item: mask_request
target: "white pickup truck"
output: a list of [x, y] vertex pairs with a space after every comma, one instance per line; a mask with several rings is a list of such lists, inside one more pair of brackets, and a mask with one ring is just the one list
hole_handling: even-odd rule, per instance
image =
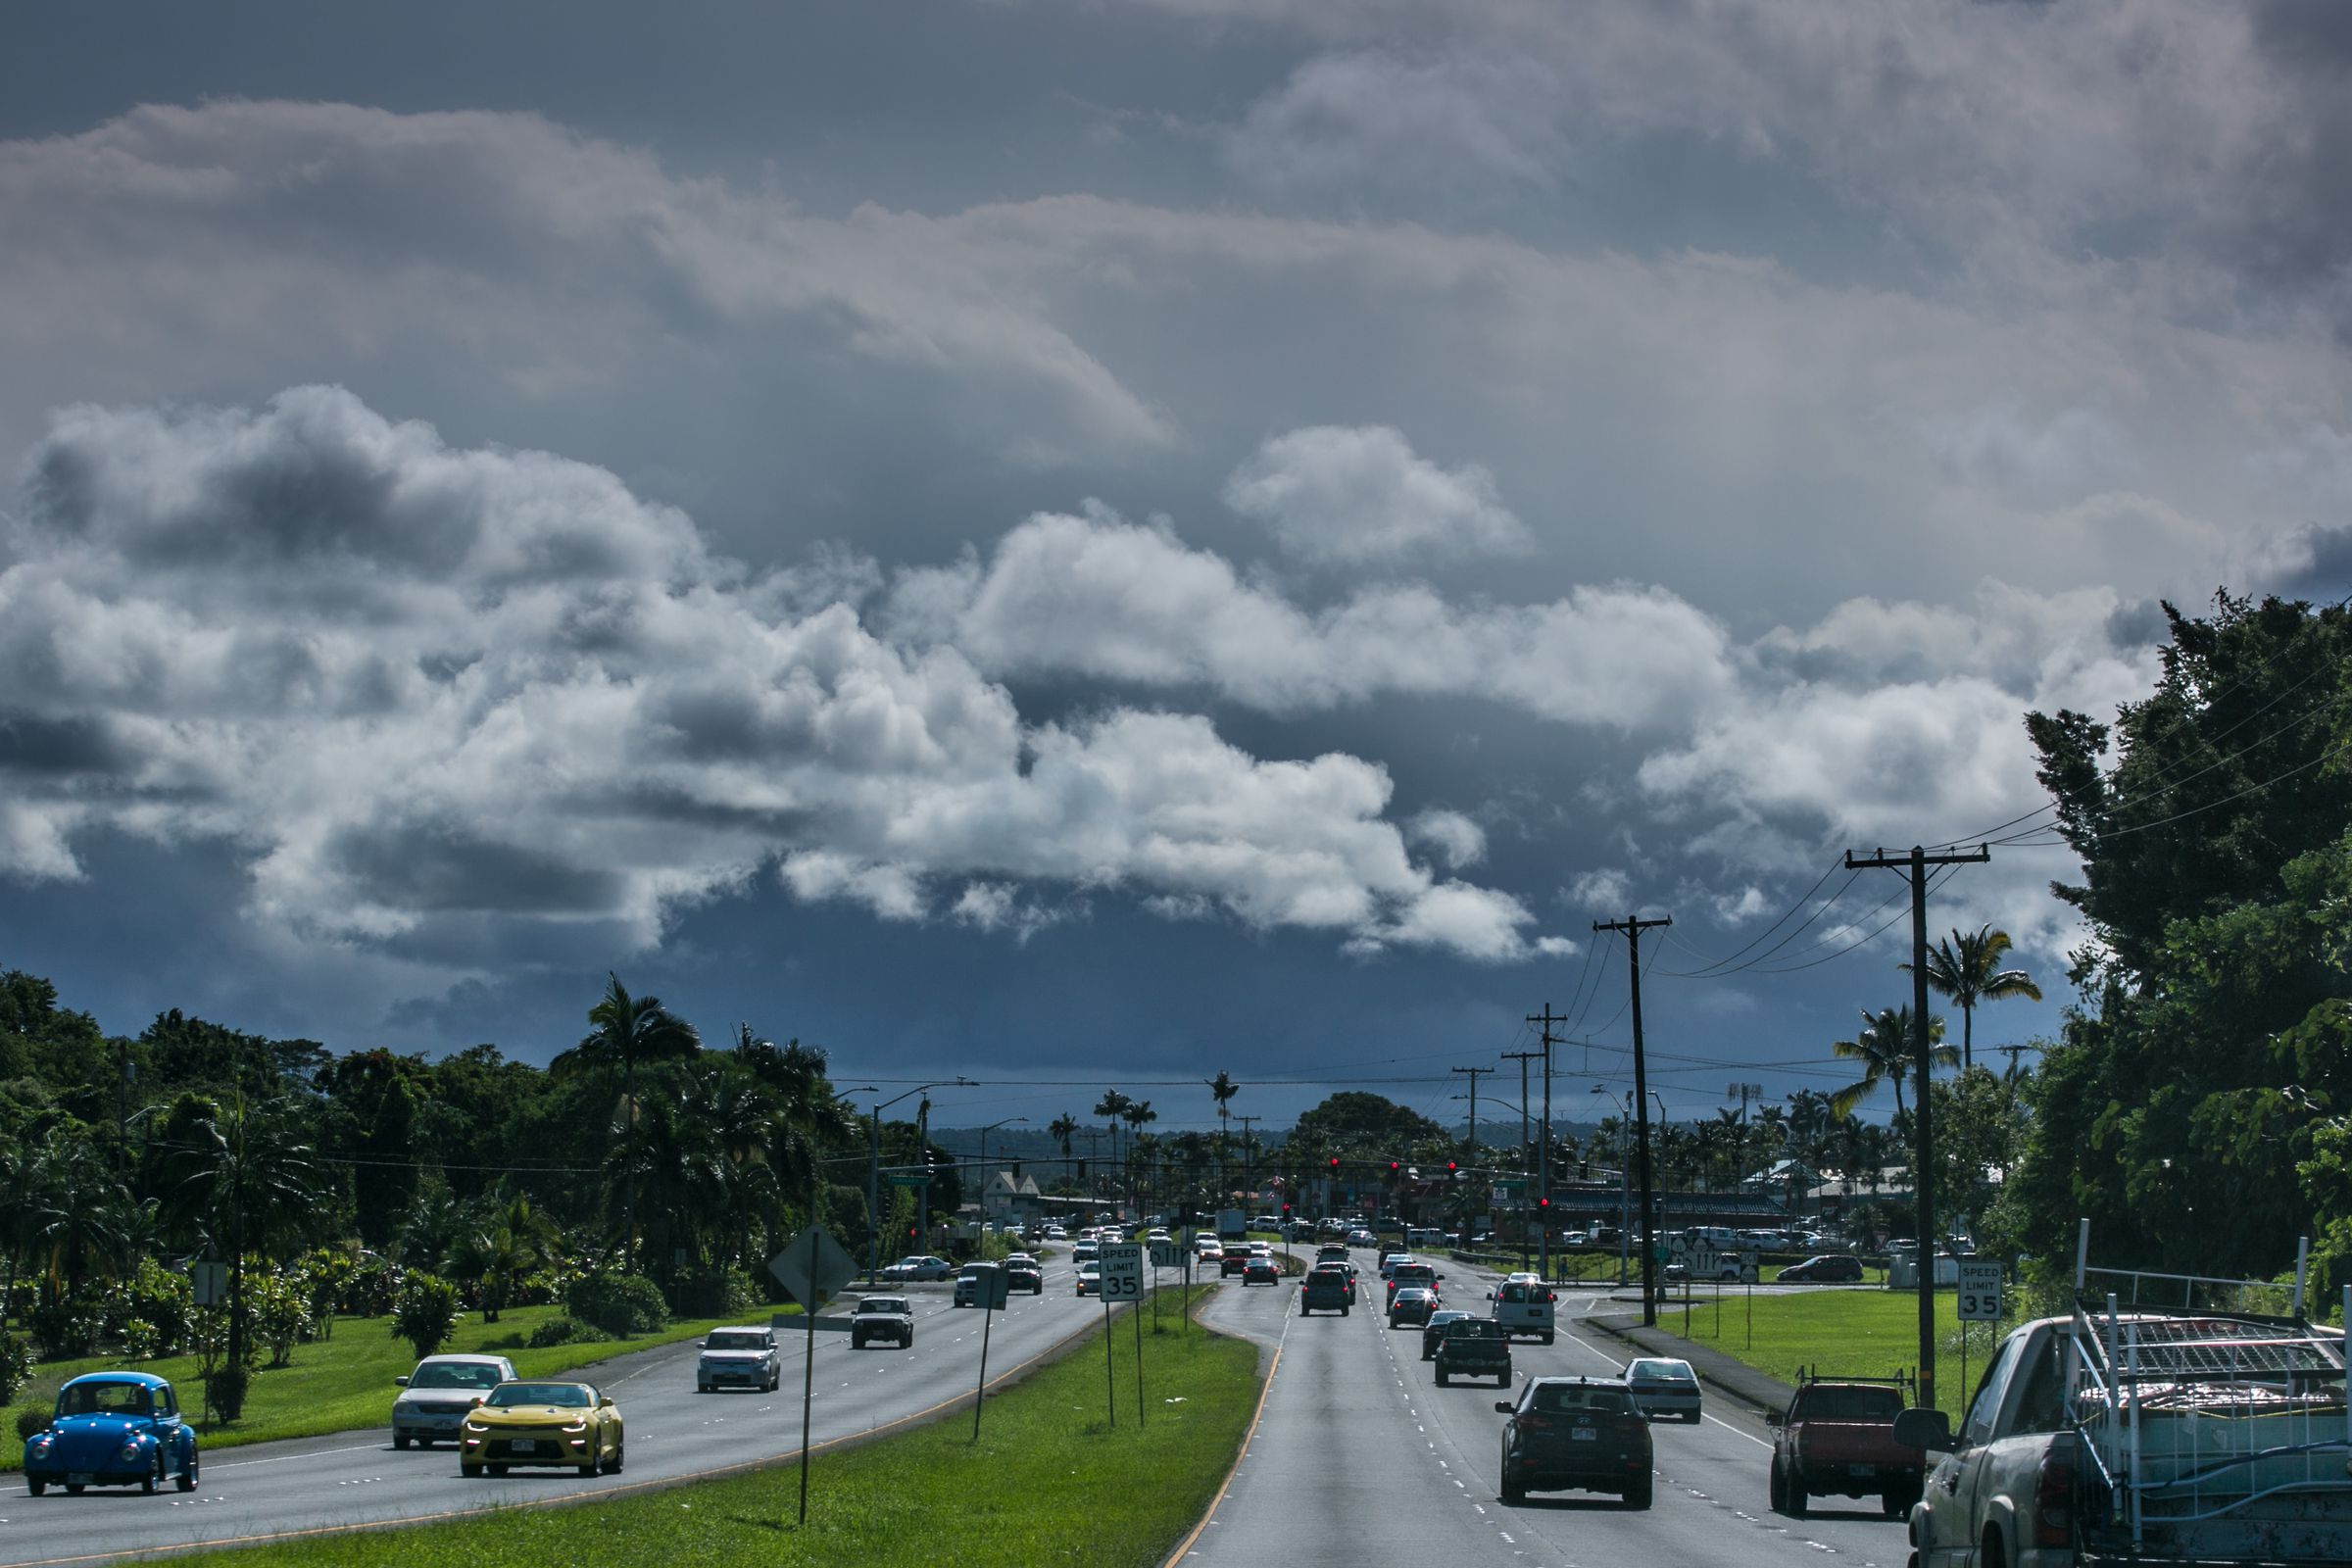
[[2031, 1321], [2008, 1335], [1984, 1374], [1955, 1435], [1940, 1410], [1906, 1410], [1896, 1423], [1897, 1442], [1929, 1450], [1924, 1488], [1908, 1518], [1914, 1568], [2066, 1568], [2088, 1563], [2307, 1564], [2352, 1562], [2352, 1413], [2346, 1409], [2345, 1334], [2288, 1316], [2118, 1308], [2112, 1296], [2107, 1309]]

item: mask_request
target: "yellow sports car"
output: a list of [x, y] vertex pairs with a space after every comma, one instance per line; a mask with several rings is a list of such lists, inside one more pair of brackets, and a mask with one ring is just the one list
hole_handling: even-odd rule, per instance
[[513, 1465], [575, 1467], [581, 1476], [621, 1472], [624, 1452], [622, 1416], [612, 1400], [588, 1384], [568, 1382], [512, 1381], [499, 1384], [481, 1404], [468, 1412], [462, 1429], [461, 1467], [464, 1476], [503, 1475]]

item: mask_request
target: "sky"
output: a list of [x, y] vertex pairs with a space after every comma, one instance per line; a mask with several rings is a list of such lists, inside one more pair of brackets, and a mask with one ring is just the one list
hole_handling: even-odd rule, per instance
[[[172, 1006], [255, 1032], [432, 1054], [485, 1041], [539, 1062], [576, 1040], [610, 973], [700, 1026], [819, 1044], [861, 1104], [938, 1077], [935, 1122], [1085, 1114], [1108, 1087], [1153, 1101], [1161, 1131], [1214, 1124], [1211, 1074], [1275, 1126], [1338, 1089], [1371, 1089], [1451, 1124], [1467, 1075], [1554, 1032], [1555, 1106], [1629, 1088], [1629, 952], [1593, 921], [1672, 917], [1642, 946], [1649, 1080], [1677, 1120], [1853, 1078], [1828, 1048], [1909, 994], [1903, 879], [1841, 869], [1844, 852], [1971, 843], [2040, 820], [2027, 711], [2112, 712], [2151, 683], [2166, 601], [2196, 613], [2218, 590], [2340, 598], [2352, 556], [2352, 10], [2317, 0], [2248, 4], [1216, 0], [164, 6], [102, 1], [16, 14], [0, 83], [0, 964], [43, 974], [116, 1033]], [[2054, 1033], [2082, 928], [2048, 890], [2079, 867], [2033, 838], [1936, 879], [1931, 931], [1999, 925], [2046, 995], [1981, 1010], [1981, 1047]], [[1479, 1088], [1515, 1113], [1518, 1064]]]

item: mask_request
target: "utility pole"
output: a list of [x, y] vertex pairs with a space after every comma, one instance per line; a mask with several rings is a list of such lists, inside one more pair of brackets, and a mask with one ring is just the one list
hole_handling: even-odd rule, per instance
[[1912, 960], [1915, 1065], [1915, 1152], [1918, 1217], [1918, 1402], [1924, 1407], [1935, 1408], [1935, 1277], [1936, 1267], [1930, 1085], [1932, 1064], [1928, 993], [1926, 891], [1928, 866], [1989, 861], [1988, 847], [1981, 845], [1975, 852], [1931, 854], [1915, 845], [1906, 856], [1890, 857], [1882, 849], [1865, 858], [1849, 851], [1843, 858], [1847, 869], [1884, 868], [1907, 871], [1912, 897]]
[[[1542, 1056], [1542, 1052], [1503, 1053], [1503, 1059], [1513, 1059], [1519, 1061], [1521, 1076], [1521, 1095], [1518, 1102], [1522, 1120], [1522, 1178], [1527, 1172], [1531, 1148], [1528, 1107], [1528, 1062]], [[1521, 1246], [1523, 1264], [1528, 1261], [1523, 1211]], [[1527, 1201], [1523, 1180], [1519, 1201], [1523, 1206]]]
[[1641, 989], [1640, 933], [1645, 929], [1671, 926], [1671, 916], [1646, 921], [1631, 914], [1621, 922], [1592, 922], [1592, 931], [1616, 931], [1626, 936], [1629, 944], [1631, 1003], [1638, 1124], [1638, 1154], [1641, 1172], [1641, 1218], [1639, 1242], [1642, 1262], [1643, 1326], [1656, 1326], [1656, 1261], [1654, 1238], [1653, 1188]]
[[1548, 1180], [1550, 1164], [1551, 1123], [1551, 1050], [1556, 1041], [1551, 1025], [1566, 1022], [1565, 1015], [1554, 1014], [1546, 1002], [1542, 1014], [1529, 1016], [1525, 1021], [1539, 1024], [1543, 1074], [1543, 1111], [1539, 1170], [1538, 1219], [1540, 1230], [1540, 1274], [1547, 1283], [1550, 1279], [1549, 1256], [1550, 1218], [1548, 1200]]
[[[1254, 1180], [1254, 1141], [1250, 1130], [1255, 1122], [1265, 1118], [1261, 1116], [1239, 1115], [1232, 1118], [1241, 1122], [1244, 1128], [1246, 1182], [1250, 1191], [1251, 1207], [1255, 1206], [1257, 1196]], [[1254, 1215], [1245, 1215], [1246, 1219], [1254, 1218]]]
[[[1455, 1067], [1450, 1069], [1453, 1073], [1467, 1075], [1470, 1083], [1469, 1107], [1469, 1138], [1468, 1149], [1471, 1164], [1475, 1166], [1477, 1159], [1477, 1085], [1479, 1076], [1497, 1070], [1488, 1067]], [[1469, 1229], [1466, 1209], [1461, 1220], [1461, 1239], [1464, 1250], [1468, 1250]], [[1476, 1181], [1477, 1177], [1472, 1173], [1471, 1180]]]

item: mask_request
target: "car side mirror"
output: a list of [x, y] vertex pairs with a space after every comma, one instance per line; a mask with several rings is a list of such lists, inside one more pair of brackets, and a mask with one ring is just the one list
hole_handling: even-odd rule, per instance
[[707, 1348], [707, 1342], [703, 1341], [696, 1341], [696, 1348]]
[[1765, 1420], [1768, 1427], [1779, 1428], [1785, 1425], [1785, 1412], [1771, 1411], [1766, 1413]]
[[404, 1387], [408, 1386], [410, 1379], [408, 1375], [400, 1375], [393, 1380], [396, 1386]]
[[1500, 1413], [1510, 1414], [1514, 1412], [1515, 1407], [1512, 1401], [1506, 1400], [1496, 1400], [1494, 1406], [1495, 1410]]
[[614, 1402], [611, 1396], [607, 1395], [600, 1396], [599, 1408], [612, 1408]]
[[1904, 1410], [1896, 1417], [1893, 1435], [1897, 1445], [1929, 1451], [1952, 1451], [1956, 1446], [1950, 1432], [1947, 1415], [1939, 1409], [1919, 1407]]

